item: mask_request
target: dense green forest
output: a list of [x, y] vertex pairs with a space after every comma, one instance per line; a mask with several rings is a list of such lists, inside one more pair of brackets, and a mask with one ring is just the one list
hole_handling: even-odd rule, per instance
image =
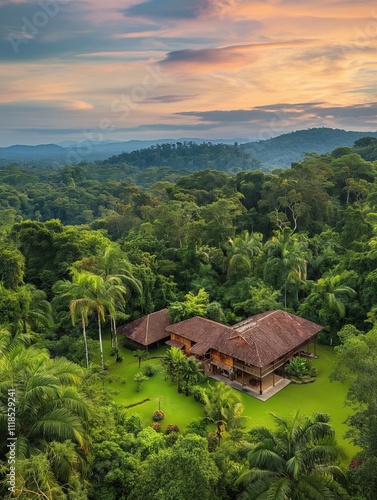
[[[12, 164], [0, 168], [0, 326], [0, 432], [6, 437], [9, 390], [17, 393], [17, 461], [16, 498], [133, 500], [250, 499], [375, 499], [377, 471], [377, 138], [362, 138], [351, 148], [343, 146], [326, 155], [309, 154], [286, 170], [259, 171], [234, 147], [235, 155], [226, 156], [224, 146], [202, 145], [195, 155], [204, 159], [195, 169], [190, 159], [195, 145], [160, 146], [91, 164], [85, 163], [56, 170]], [[347, 402], [356, 410], [348, 419], [349, 437], [362, 451], [345, 465], [331, 425], [331, 414], [297, 415], [288, 421], [275, 415], [263, 428], [244, 429], [240, 402], [229, 388], [196, 390], [200, 377], [195, 365], [185, 366], [187, 392], [200, 398], [205, 416], [181, 431], [173, 426], [163, 435], [157, 426], [143, 426], [138, 416], [116, 405], [104, 388], [107, 371], [101, 336], [111, 337], [112, 354], [117, 355], [116, 325], [167, 306], [176, 320], [199, 315], [228, 324], [270, 309], [282, 308], [325, 326], [319, 340], [335, 349], [337, 357], [332, 378], [348, 384]], [[4, 439], [0, 446], [0, 498], [13, 498], [8, 489], [10, 452]], [[171, 359], [164, 357], [167, 376], [176, 377]]]

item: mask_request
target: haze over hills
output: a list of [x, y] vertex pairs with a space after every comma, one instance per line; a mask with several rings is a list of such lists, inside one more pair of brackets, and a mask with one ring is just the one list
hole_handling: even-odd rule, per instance
[[178, 142], [194, 142], [198, 144], [206, 142], [229, 144], [239, 143], [246, 143], [247, 139], [241, 138], [212, 140], [196, 138], [180, 138], [178, 139], [142, 140], [116, 141], [92, 141], [88, 140], [80, 142], [64, 141], [58, 144], [45, 144], [32, 146], [28, 145], [15, 145], [7, 147], [0, 147], [0, 164], [11, 162], [25, 163], [36, 162], [45, 162], [52, 161], [64, 164], [76, 164], [82, 161], [102, 161], [112, 156], [147, 148], [160, 144], [174, 144]]
[[[53, 162], [55, 166], [85, 162], [102, 161], [126, 153], [121, 159], [126, 162], [128, 161], [127, 153], [144, 150], [160, 144], [173, 144], [185, 142], [223, 144], [233, 144], [237, 142], [243, 150], [256, 160], [255, 164], [259, 164], [265, 170], [271, 170], [275, 168], [289, 168], [292, 162], [300, 161], [306, 152], [314, 152], [320, 154], [328, 153], [341, 146], [353, 146], [354, 142], [363, 137], [377, 137], [377, 132], [346, 131], [341, 129], [321, 128], [313, 128], [287, 133], [267, 140], [246, 142], [246, 139], [225, 139], [211, 140], [195, 138], [166, 139], [156, 140], [102, 141], [85, 141], [78, 143], [66, 141], [59, 144], [45, 144], [33, 146], [17, 145], [0, 148], [0, 164], [15, 162], [22, 164], [33, 164]], [[159, 166], [151, 163], [145, 166]], [[170, 167], [177, 168], [175, 164]]]
[[293, 162], [297, 162], [301, 160], [304, 153], [313, 152], [320, 154], [326, 154], [341, 146], [345, 146], [352, 147], [357, 140], [363, 137], [373, 137], [377, 138], [377, 132], [369, 132], [347, 131], [339, 129], [325, 128], [311, 128], [313, 129], [300, 130], [281, 135], [273, 138], [261, 141], [248, 143], [243, 145], [247, 152], [262, 163], [265, 167], [274, 168], [289, 168]]

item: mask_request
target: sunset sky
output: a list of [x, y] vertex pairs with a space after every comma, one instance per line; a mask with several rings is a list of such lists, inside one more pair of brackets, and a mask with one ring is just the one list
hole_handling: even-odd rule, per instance
[[375, 1], [345, 0], [266, 0], [262, 1], [236, 0], [42, 0], [36, 1], [0, 0], [0, 145], [49, 143], [70, 140], [119, 140], [194, 137], [210, 139], [227, 138], [263, 139], [301, 128], [326, 126], [363, 131], [377, 130], [377, 5]]

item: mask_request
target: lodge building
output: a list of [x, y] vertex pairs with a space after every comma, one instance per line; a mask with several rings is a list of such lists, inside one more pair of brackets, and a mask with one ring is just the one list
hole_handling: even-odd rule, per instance
[[128, 338], [139, 343], [144, 347], [166, 339], [168, 345], [182, 349], [187, 356], [192, 355], [202, 362], [206, 374], [221, 379], [233, 381], [261, 395], [285, 379], [284, 366], [294, 355], [307, 356], [316, 356], [316, 336], [324, 327], [305, 319], [281, 310], [270, 311], [253, 316], [232, 326], [226, 325], [197, 316], [171, 325], [166, 309], [141, 318], [118, 329], [118, 333], [122, 333]]

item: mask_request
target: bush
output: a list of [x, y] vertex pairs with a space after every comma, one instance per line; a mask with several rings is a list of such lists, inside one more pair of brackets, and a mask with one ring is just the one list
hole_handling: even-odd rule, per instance
[[144, 366], [144, 375], [148, 377], [150, 377], [154, 375], [157, 371], [157, 368], [155, 366], [148, 364]]
[[191, 388], [191, 394], [192, 394], [194, 399], [202, 404], [204, 404], [204, 395], [205, 391], [203, 388], [196, 386], [195, 386]]
[[161, 431], [161, 424], [159, 422], [155, 422], [152, 426], [152, 427], [156, 432], [160, 433]]
[[153, 416], [152, 417], [155, 422], [158, 422], [164, 419], [165, 417], [164, 412], [163, 412], [160, 410], [156, 410], [153, 414]]
[[166, 434], [177, 433], [179, 432], [179, 429], [177, 425], [172, 424], [168, 424], [168, 425], [165, 432]]

